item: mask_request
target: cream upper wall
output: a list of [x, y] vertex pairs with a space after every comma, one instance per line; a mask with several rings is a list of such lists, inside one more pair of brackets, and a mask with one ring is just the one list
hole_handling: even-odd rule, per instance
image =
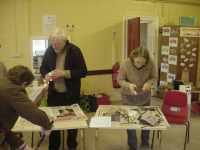
[[[116, 38], [115, 43], [117, 59], [121, 60], [121, 56], [123, 36], [123, 16], [158, 16], [159, 18], [160, 25], [169, 24], [178, 24], [179, 20], [179, 16], [197, 16], [200, 21], [200, 16], [199, 7], [195, 6], [180, 5], [174, 4], [167, 4], [144, 2], [135, 2], [131, 0], [61, 0], [57, 1], [53, 0], [0, 0], [0, 17], [2, 21], [0, 25], [0, 42], [2, 45], [0, 56], [0, 60], [4, 62], [9, 67], [18, 64], [22, 64], [31, 66], [31, 58], [30, 60], [31, 52], [31, 38], [35, 36], [43, 36], [45, 35], [42, 30], [42, 17], [45, 15], [56, 15], [57, 19], [57, 25], [63, 27], [67, 24], [75, 24], [75, 29], [72, 35], [72, 41], [81, 48], [86, 60], [89, 70], [98, 69], [109, 69], [112, 65], [112, 38], [113, 32], [116, 32]], [[95, 83], [99, 77], [90, 79], [83, 82], [89, 84], [88, 91], [92, 87], [97, 85], [107, 90], [111, 89], [111, 83], [106, 84], [101, 82]], [[111, 78], [106, 76], [101, 79], [107, 81], [111, 79]]]
[[0, 58], [5, 61], [9, 60], [10, 61], [5, 63], [11, 66], [16, 63], [19, 64], [26, 64], [30, 66], [30, 39], [34, 36], [41, 36], [45, 35], [42, 31], [42, 17], [45, 15], [56, 15], [57, 19], [57, 25], [63, 27], [67, 24], [75, 24], [75, 30], [72, 35], [72, 39], [82, 50], [86, 58], [89, 69], [101, 69], [110, 68], [112, 64], [111, 58], [112, 56], [111, 50], [112, 46], [112, 36], [113, 32], [116, 32], [116, 37], [115, 46], [117, 50], [117, 57], [121, 60], [123, 16], [159, 16], [160, 25], [167, 24], [178, 24], [179, 16], [198, 16], [198, 21], [200, 18], [199, 7], [183, 5], [166, 4], [142, 2], [135, 2], [132, 0], [83, 0], [61, 0], [57, 1], [53, 0], [0, 0], [0, 15], [2, 22], [0, 25], [0, 41], [4, 47], [0, 50], [4, 51]]

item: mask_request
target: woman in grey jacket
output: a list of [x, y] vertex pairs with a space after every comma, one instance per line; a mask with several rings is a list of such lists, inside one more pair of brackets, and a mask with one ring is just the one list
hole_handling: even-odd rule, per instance
[[[155, 75], [156, 73], [155, 68], [151, 60], [150, 59], [148, 51], [145, 49], [140, 47], [135, 49], [134, 49], [130, 55], [130, 57], [121, 64], [118, 77], [118, 81], [121, 87], [121, 92], [123, 103], [123, 104], [128, 105], [139, 106], [150, 105], [151, 95], [151, 88], [154, 83], [156, 78]], [[127, 130], [128, 136], [128, 143], [130, 150], [137, 150], [137, 142], [136, 131], [131, 129], [132, 130]], [[141, 134], [141, 149], [149, 149], [149, 131], [147, 130], [143, 130]]]

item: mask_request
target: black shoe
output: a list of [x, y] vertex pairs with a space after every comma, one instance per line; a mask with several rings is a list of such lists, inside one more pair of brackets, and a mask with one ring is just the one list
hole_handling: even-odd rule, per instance
[[76, 150], [76, 148], [68, 148], [68, 150]]
[[140, 150], [137, 148], [133, 147], [129, 147], [129, 150]]

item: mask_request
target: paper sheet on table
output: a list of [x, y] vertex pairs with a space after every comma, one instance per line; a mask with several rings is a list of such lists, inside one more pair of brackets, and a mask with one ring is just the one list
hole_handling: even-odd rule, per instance
[[111, 116], [105, 116], [101, 117], [92, 117], [90, 123], [90, 127], [111, 127]]
[[37, 98], [43, 91], [47, 86], [48, 85], [44, 85], [42, 86], [34, 87], [32, 91], [33, 92], [28, 92], [28, 95], [31, 101], [35, 101]]

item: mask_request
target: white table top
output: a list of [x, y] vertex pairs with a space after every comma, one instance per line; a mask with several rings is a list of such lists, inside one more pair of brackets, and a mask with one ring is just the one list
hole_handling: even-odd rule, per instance
[[[65, 110], [66, 108], [69, 109], [73, 109], [74, 111], [74, 115], [67, 116], [65, 119], [56, 119], [54, 122], [53, 129], [51, 130], [60, 130], [73, 129], [86, 128], [88, 127], [87, 122], [87, 118], [83, 112], [78, 105], [78, 107], [77, 108], [77, 104], [74, 108], [72, 104], [72, 106], [68, 106], [48, 107], [43, 107], [39, 108], [41, 109], [47, 113], [49, 117], [53, 117], [53, 114], [55, 118], [55, 116], [59, 115], [59, 110]], [[12, 129], [12, 131], [17, 132], [28, 132], [37, 131], [41, 131], [41, 127], [37, 125], [33, 124], [25, 119], [20, 117], [19, 117], [15, 125]], [[61, 118], [60, 116], [59, 118]]]
[[[154, 126], [153, 126], [146, 124], [142, 124], [137, 118], [136, 120], [134, 123], [120, 123], [120, 121], [112, 121], [111, 123], [111, 127], [97, 127], [95, 128], [111, 129], [136, 129], [153, 130], [166, 130], [169, 126], [169, 125], [166, 119], [158, 106], [134, 106], [116, 105], [100, 105], [95, 115], [97, 117], [106, 116], [110, 116], [117, 111], [121, 110], [124, 112], [132, 110], [139, 110], [140, 113], [137, 113], [140, 115], [141, 112], [142, 114], [147, 111], [151, 113], [152, 111], [153, 113], [155, 112], [158, 117], [159, 115], [160, 121]], [[136, 117], [138, 118], [140, 117]], [[92, 127], [94, 128], [96, 127]]]

